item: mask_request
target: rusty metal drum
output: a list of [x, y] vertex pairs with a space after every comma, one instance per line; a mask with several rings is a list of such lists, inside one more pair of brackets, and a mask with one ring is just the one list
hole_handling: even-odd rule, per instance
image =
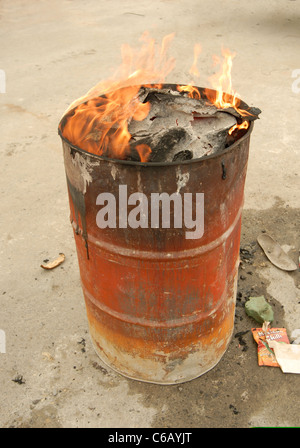
[[[85, 301], [91, 339], [98, 355], [107, 365], [127, 377], [142, 381], [164, 384], [174, 384], [191, 380], [203, 374], [214, 367], [224, 355], [233, 334], [239, 258], [241, 223], [250, 136], [253, 126], [252, 122], [245, 135], [221, 153], [199, 159], [168, 163], [145, 163], [111, 159], [91, 154], [73, 145], [65, 139], [61, 133], [72, 223], [77, 251], [82, 287]], [[132, 195], [141, 194], [150, 200], [151, 193], [163, 193], [180, 195], [191, 194], [195, 203], [195, 194], [200, 192], [204, 202], [203, 228], [197, 238], [187, 238], [187, 227], [171, 225], [176, 213], [175, 202], [170, 201], [171, 226], [129, 226], [121, 212], [121, 200], [126, 202], [127, 215], [134, 207], [126, 200]], [[116, 225], [100, 229], [96, 219], [107, 194], [115, 198], [115, 211]], [[148, 221], [151, 221], [151, 209], [148, 213]]]

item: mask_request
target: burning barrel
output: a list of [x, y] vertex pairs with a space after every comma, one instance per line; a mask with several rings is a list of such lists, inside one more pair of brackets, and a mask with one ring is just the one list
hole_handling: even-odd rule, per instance
[[[131, 129], [132, 140], [123, 158], [109, 157], [107, 152], [95, 154], [71, 141], [66, 126], [72, 127], [73, 109], [60, 121], [59, 132], [62, 139], [71, 216], [91, 338], [96, 352], [105, 363], [123, 375], [138, 380], [162, 384], [173, 384], [187, 381], [202, 375], [217, 364], [227, 349], [233, 332], [244, 190], [250, 139], [253, 123], [250, 118], [248, 128], [220, 135], [218, 129], [211, 138], [200, 138], [198, 143], [191, 139], [185, 126], [179, 126], [182, 113], [174, 103], [174, 97], [183, 102], [176, 86], [169, 85], [164, 87], [172, 97], [168, 103], [176, 111], [174, 130], [168, 121], [163, 132], [157, 124], [156, 132], [149, 132], [159, 113], [148, 115], [149, 124]], [[212, 120], [217, 110], [195, 111], [194, 102], [190, 109], [196, 126], [207, 126], [207, 120]], [[89, 131], [89, 139], [97, 140], [97, 131]], [[147, 149], [151, 147], [151, 157], [143, 162]], [[161, 104], [160, 93], [156, 91], [154, 100]], [[246, 103], [240, 102], [244, 111], [250, 110]], [[235, 116], [235, 123], [240, 123], [240, 117]], [[203, 98], [204, 90], [197, 88]], [[169, 108], [164, 116], [170, 117]], [[211, 126], [216, 129], [215, 121]]]

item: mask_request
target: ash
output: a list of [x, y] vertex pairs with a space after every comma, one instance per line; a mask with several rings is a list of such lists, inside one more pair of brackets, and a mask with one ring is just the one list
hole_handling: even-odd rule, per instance
[[139, 101], [144, 102], [150, 102], [151, 108], [147, 117], [142, 121], [130, 121], [128, 128], [132, 137], [130, 143], [131, 149], [130, 160], [140, 160], [136, 147], [142, 144], [148, 145], [152, 150], [148, 162], [173, 162], [199, 158], [220, 152], [234, 142], [228, 132], [237, 122], [238, 118], [234, 110], [220, 110], [204, 99], [196, 99], [188, 97], [187, 93], [180, 92], [170, 89], [159, 89], [142, 87], [139, 93]]

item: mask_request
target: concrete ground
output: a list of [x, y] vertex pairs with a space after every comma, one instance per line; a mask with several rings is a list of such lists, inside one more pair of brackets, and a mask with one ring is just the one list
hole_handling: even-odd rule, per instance
[[[300, 426], [299, 409], [299, 377], [295, 374], [283, 374], [280, 368], [257, 366], [257, 347], [250, 330], [257, 323], [245, 314], [244, 303], [249, 296], [264, 294], [273, 307], [275, 315], [273, 326], [286, 327], [289, 337], [294, 329], [300, 328], [299, 309], [300, 305], [299, 272], [287, 273], [276, 268], [267, 260], [256, 241], [262, 230], [269, 232], [297, 262], [299, 250], [300, 190], [299, 150], [300, 74], [294, 71], [300, 68], [300, 1], [270, 1], [264, 0], [241, 1], [167, 0], [137, 1], [59, 0], [0, 0], [0, 68], [7, 75], [0, 88], [1, 144], [1, 249], [0, 326], [2, 337], [0, 359], [0, 427], [39, 427], [158, 428]], [[212, 54], [220, 54], [223, 45], [236, 53], [233, 68], [233, 87], [247, 103], [261, 108], [262, 114], [252, 133], [245, 197], [241, 246], [249, 251], [250, 256], [241, 263], [234, 335], [226, 353], [214, 369], [195, 380], [180, 385], [162, 386], [130, 380], [110, 370], [96, 355], [90, 341], [72, 231], [69, 221], [69, 209], [61, 146], [56, 127], [66, 107], [119, 65], [120, 47], [124, 41], [134, 46], [145, 29], [159, 40], [168, 33], [176, 32], [172, 51], [178, 63], [167, 81], [188, 83], [194, 43], [200, 42], [202, 46], [200, 61], [201, 77], [198, 85], [208, 85], [208, 77], [213, 73]], [[65, 253], [66, 261], [53, 271], [44, 271], [40, 266], [44, 259], [55, 258], [60, 251]], [[4, 351], [3, 333], [7, 337]]]

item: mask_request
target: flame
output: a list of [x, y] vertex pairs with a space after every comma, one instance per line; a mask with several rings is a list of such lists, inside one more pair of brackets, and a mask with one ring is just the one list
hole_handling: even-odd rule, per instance
[[[216, 55], [214, 58], [216, 64], [222, 65], [221, 70], [212, 77], [210, 79], [211, 86], [213, 90], [209, 89], [204, 89], [204, 93], [209, 102], [213, 104], [220, 109], [233, 108], [242, 116], [248, 116], [252, 114], [240, 108], [240, 100], [236, 92], [233, 90], [232, 85], [231, 71], [235, 54], [226, 49], [222, 49], [223, 63], [220, 60]], [[177, 86], [177, 90], [181, 92], [187, 92], [189, 97], [197, 99], [201, 98], [199, 90], [191, 84], [183, 86]], [[195, 44], [194, 49], [194, 58], [193, 63], [190, 69], [190, 75], [199, 76], [199, 71], [197, 65], [199, 55], [201, 52], [201, 48], [200, 44]], [[247, 129], [249, 126], [249, 121], [245, 120], [239, 124], [235, 124], [228, 132], [230, 136], [237, 129]]]
[[[189, 71], [190, 74], [194, 76], [199, 77], [200, 75], [197, 65], [199, 54], [201, 53], [202, 49], [201, 45], [197, 42], [194, 46], [194, 58], [193, 63]], [[188, 92], [188, 97], [196, 99], [200, 99], [201, 97], [199, 90], [194, 86], [192, 84], [194, 83], [190, 83], [190, 84], [183, 86], [177, 86], [177, 90], [181, 92]]]
[[[234, 56], [235, 58], [235, 53], [231, 53], [228, 49], [222, 49], [223, 62], [222, 64], [219, 58], [215, 57], [216, 64], [222, 65], [221, 69], [221, 70], [209, 79], [213, 90], [205, 89], [204, 92], [208, 100], [218, 108], [220, 109], [233, 108], [242, 116], [250, 116], [251, 114], [243, 109], [239, 108], [241, 102], [237, 92], [233, 91], [231, 73]], [[229, 131], [230, 136], [235, 129], [247, 129], [249, 126], [249, 121], [245, 120], [240, 124], [235, 124]]]
[[240, 130], [241, 129], [248, 129], [249, 125], [249, 122], [248, 121], [244, 121], [240, 124], [236, 124], [229, 129], [228, 134], [231, 135], [232, 135], [232, 134], [236, 129]]
[[188, 97], [196, 99], [200, 99], [201, 97], [199, 90], [194, 86], [191, 84], [184, 86], [177, 86], [177, 90], [181, 92], [188, 92]]
[[148, 159], [151, 153], [151, 149], [148, 145], [144, 144], [141, 144], [136, 146], [136, 149], [140, 157], [141, 162], [147, 162]]
[[199, 56], [202, 50], [201, 44], [197, 43], [194, 46], [194, 58], [193, 63], [189, 71], [190, 74], [194, 76], [200, 76], [200, 73], [197, 66]]
[[[121, 49], [122, 63], [112, 79], [100, 82], [83, 96], [72, 103], [64, 114], [65, 122], [63, 129], [63, 136], [73, 144], [86, 151], [101, 155], [118, 158], [124, 158], [130, 150], [129, 143], [131, 135], [127, 127], [131, 120], [141, 121], [146, 118], [150, 110], [150, 104], [139, 102], [138, 93], [142, 85], [146, 86], [152, 84], [159, 88], [175, 65], [175, 59], [166, 55], [175, 34], [169, 34], [163, 38], [161, 45], [158, 49], [155, 40], [149, 37], [148, 33], [144, 33], [141, 38], [142, 44], [141, 48], [138, 52], [128, 45], [123, 45]], [[152, 149], [141, 144], [138, 150], [142, 161], [147, 161]]]
[[[148, 116], [150, 109], [150, 103], [144, 103], [140, 101], [138, 96], [141, 86], [154, 86], [160, 89], [167, 76], [173, 69], [175, 65], [175, 59], [167, 55], [169, 48], [174, 37], [174, 33], [168, 35], [163, 38], [159, 47], [146, 31], [140, 39], [142, 43], [140, 50], [136, 50], [127, 45], [122, 45], [121, 50], [122, 64], [111, 79], [100, 82], [83, 96], [72, 103], [64, 114], [62, 122], [62, 131], [65, 138], [75, 145], [91, 153], [120, 159], [124, 159], [130, 152], [130, 145], [131, 135], [128, 129], [131, 120], [142, 121]], [[204, 89], [204, 94], [206, 99], [220, 109], [233, 108], [242, 116], [252, 115], [240, 107], [240, 100], [232, 87], [231, 76], [232, 62], [235, 55], [228, 50], [222, 50], [223, 64], [218, 57], [215, 62], [221, 66], [221, 71], [210, 79], [212, 89]], [[200, 99], [201, 95], [198, 89], [192, 83], [182, 86], [177, 86], [177, 90], [181, 92], [187, 92], [188, 96], [195, 99]], [[201, 49], [200, 44], [195, 44], [194, 49], [194, 57], [190, 72], [191, 76], [199, 76], [199, 71], [197, 65]], [[143, 143], [135, 148], [142, 162], [147, 162], [151, 153], [151, 148]], [[237, 129], [247, 129], [250, 121], [244, 120], [241, 124], [237, 124], [228, 131], [230, 135]]]

